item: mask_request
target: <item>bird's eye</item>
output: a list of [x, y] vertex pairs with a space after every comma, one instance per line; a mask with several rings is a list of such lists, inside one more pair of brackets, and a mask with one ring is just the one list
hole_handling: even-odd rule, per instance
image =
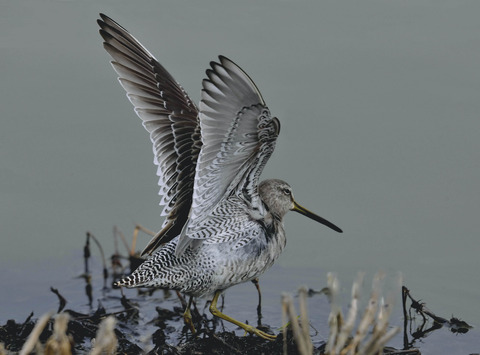
[[283, 190], [282, 190], [285, 195], [291, 195], [291, 190], [288, 188], [283, 188]]

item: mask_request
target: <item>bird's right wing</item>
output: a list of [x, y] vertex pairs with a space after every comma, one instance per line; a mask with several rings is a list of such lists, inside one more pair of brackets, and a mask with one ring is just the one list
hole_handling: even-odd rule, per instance
[[[189, 218], [182, 232], [176, 251], [178, 257], [194, 240], [202, 240], [207, 243], [215, 243], [230, 240], [242, 234], [234, 228], [231, 220], [221, 232], [216, 227], [229, 219], [231, 204], [227, 199], [234, 195], [244, 207], [237, 211], [236, 220], [251, 219], [250, 213], [263, 207], [258, 194], [258, 180], [262, 170], [273, 151], [280, 128], [279, 120], [272, 117], [257, 87], [247, 74], [237, 65], [226, 57], [220, 56], [220, 63], [212, 62], [207, 74], [208, 78], [203, 81], [202, 98], [200, 104], [200, 124], [203, 144], [197, 162], [192, 206]], [[238, 228], [243, 228], [241, 223]]]

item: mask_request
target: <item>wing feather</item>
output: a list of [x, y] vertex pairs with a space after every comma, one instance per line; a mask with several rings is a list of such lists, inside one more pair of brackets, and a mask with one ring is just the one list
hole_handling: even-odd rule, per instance
[[167, 216], [161, 230], [146, 247], [142, 254], [153, 252], [159, 245], [172, 239], [180, 233], [186, 221], [191, 206], [196, 162], [201, 147], [200, 130], [198, 119], [198, 110], [184, 90], [146, 48], [142, 45], [125, 29], [107, 16], [100, 14], [101, 18], [97, 21], [100, 27], [100, 33], [104, 40], [104, 48], [113, 57], [112, 65], [119, 76], [119, 80], [135, 109], [136, 114], [142, 119], [144, 127], [149, 133], [153, 145], [154, 163], [158, 166], [157, 173], [159, 181], [161, 199], [160, 204], [164, 206], [162, 214]]
[[240, 67], [226, 57], [220, 56], [218, 62], [212, 62], [204, 81], [199, 111], [183, 89], [153, 56], [149, 51], [121, 26], [101, 13], [100, 33], [104, 39], [104, 47], [113, 58], [112, 65], [118, 74], [119, 79], [150, 137], [153, 144], [154, 162], [158, 167], [162, 214], [167, 216], [162, 229], [152, 240], [143, 253], [150, 253], [161, 244], [181, 233], [176, 252], [179, 256], [194, 240], [202, 240], [206, 243], [218, 243], [235, 240], [237, 245], [243, 245], [260, 232], [251, 215], [252, 210], [263, 208], [257, 190], [259, 176], [273, 151], [280, 127], [278, 120], [271, 115], [256, 85]]
[[[232, 201], [241, 201], [241, 211], [235, 208], [235, 219], [242, 222], [251, 218], [248, 210], [261, 208], [257, 190], [259, 176], [264, 166], [271, 155], [279, 132], [279, 124], [277, 119], [272, 117], [256, 85], [242, 69], [226, 57], [220, 56], [220, 63], [212, 62], [207, 74], [208, 79], [204, 80], [199, 113], [203, 144], [197, 161], [192, 206], [189, 219], [183, 229], [176, 250], [176, 255], [181, 255], [194, 240], [201, 239], [208, 243], [224, 242], [234, 238], [244, 239], [245, 235], [234, 229], [232, 218]], [[242, 228], [248, 225], [244, 222]]]

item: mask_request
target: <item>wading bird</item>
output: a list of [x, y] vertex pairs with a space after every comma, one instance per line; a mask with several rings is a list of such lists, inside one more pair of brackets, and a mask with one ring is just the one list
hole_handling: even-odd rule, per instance
[[236, 284], [253, 280], [270, 268], [283, 250], [286, 243], [283, 217], [290, 210], [298, 212], [337, 231], [342, 232], [337, 226], [299, 205], [294, 199], [291, 187], [283, 180], [271, 179], [258, 183], [261, 172], [273, 152], [280, 129], [280, 121], [271, 115], [257, 87], [248, 75], [235, 63], [223, 56], [206, 71], [198, 109], [184, 90], [146, 48], [141, 45], [128, 31], [104, 14], [98, 21], [105, 48], [113, 59], [112, 64], [137, 114], [150, 134], [159, 178], [161, 205], [165, 206], [162, 213], [166, 218], [160, 232], [152, 239], [143, 252], [151, 255], [129, 276], [117, 282], [118, 286], [135, 287], [158, 287], [177, 290], [191, 296], [183, 317], [194, 333], [190, 309], [193, 297], [214, 296], [210, 306], [211, 313], [265, 339], [272, 340], [276, 337], [221, 313], [217, 307], [218, 298], [223, 291]]

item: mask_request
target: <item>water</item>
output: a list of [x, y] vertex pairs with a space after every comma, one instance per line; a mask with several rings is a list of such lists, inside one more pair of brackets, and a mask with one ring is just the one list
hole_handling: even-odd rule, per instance
[[[156, 231], [160, 226], [157, 187], [150, 142], [108, 63], [95, 21], [102, 11], [130, 30], [166, 67], [197, 102], [207, 63], [219, 54], [229, 56], [253, 77], [271, 110], [283, 124], [277, 147], [262, 177], [284, 179], [292, 185], [298, 202], [340, 226], [345, 232], [341, 235], [293, 213], [286, 217], [288, 245], [278, 263], [283, 269], [304, 268], [318, 270], [319, 280], [324, 280], [326, 271], [336, 271], [347, 286], [360, 269], [371, 275], [381, 268], [392, 278], [402, 271], [406, 285], [422, 295], [432, 309], [445, 311], [476, 325], [480, 324], [478, 257], [479, 248], [480, 166], [478, 162], [480, 128], [478, 94], [480, 79], [479, 13], [480, 3], [464, 1], [281, 2], [269, 0], [226, 3], [212, 0], [201, 2], [144, 2], [141, 6], [128, 2], [49, 1], [3, 2], [0, 6], [1, 87], [0, 172], [0, 255], [2, 275], [2, 298], [19, 297], [34, 291], [20, 279], [46, 261], [67, 260], [83, 243], [87, 229], [109, 246], [114, 225], [129, 234], [136, 222]], [[52, 280], [42, 274], [43, 281], [64, 279], [60, 273]]]
[[[15, 290], [15, 295], [0, 294], [0, 302], [2, 309], [0, 316], [0, 325], [6, 324], [7, 319], [16, 319], [20, 324], [33, 311], [35, 319], [45, 313], [58, 308], [57, 296], [48, 290], [53, 286], [67, 301], [65, 309], [85, 314], [92, 314], [100, 306], [104, 307], [107, 314], [125, 311], [120, 301], [121, 291], [110, 289], [111, 277], [107, 282], [107, 288], [103, 288], [102, 265], [96, 247], [91, 248], [93, 256], [89, 261], [89, 268], [92, 278], [92, 301], [91, 305], [85, 290], [85, 280], [80, 276], [85, 272], [81, 247], [68, 258], [59, 258], [52, 262], [31, 263], [27, 262], [19, 269], [13, 271], [9, 287]], [[163, 322], [158, 322], [157, 307], [170, 312], [181, 306], [175, 294], [157, 291], [152, 295], [138, 294], [136, 289], [124, 289], [125, 295], [139, 310], [139, 319], [128, 322], [121, 320], [118, 326], [128, 339], [146, 350], [152, 349], [153, 345], [149, 337], [160, 329], [165, 332], [165, 340], [169, 345], [183, 344], [189, 335], [184, 333], [184, 325], [181, 311], [177, 310], [174, 316], [170, 316]], [[273, 331], [278, 333], [283, 324], [280, 295], [286, 292], [292, 294], [297, 310], [298, 306], [297, 290], [301, 286], [308, 285], [310, 289], [318, 291], [327, 284], [322, 270], [311, 268], [284, 267], [276, 265], [259, 280], [262, 291], [262, 324], [270, 326]], [[455, 335], [446, 328], [437, 329], [414, 342], [412, 334], [421, 323], [421, 317], [417, 315], [417, 321], [407, 327], [407, 338], [411, 345], [421, 348], [422, 354], [437, 354], [442, 353], [469, 354], [478, 351], [478, 329], [470, 330], [467, 334]], [[221, 301], [219, 305], [227, 315], [257, 326], [257, 292], [252, 283], [244, 283], [228, 290], [225, 294], [225, 304]], [[308, 296], [308, 311], [310, 322], [310, 334], [316, 347], [320, 346], [328, 337], [329, 332], [328, 321], [330, 306], [325, 295], [317, 293]], [[383, 294], [386, 298], [390, 293], [396, 297], [390, 322], [391, 326], [401, 327], [401, 331], [389, 342], [389, 346], [401, 349], [404, 343], [403, 323], [400, 292], [394, 280], [387, 278], [384, 283]], [[364, 281], [360, 298], [360, 316], [366, 304], [370, 291], [372, 277], [367, 276]], [[349, 290], [351, 285], [341, 281], [340, 301], [346, 314], [349, 301]], [[217, 324], [216, 331], [233, 331], [239, 336], [243, 336], [243, 330], [227, 322]], [[207, 318], [211, 319], [205, 300], [197, 299], [197, 307], [201, 313], [207, 314]], [[447, 310], [431, 310], [439, 316], [448, 318]], [[418, 291], [411, 289], [412, 296], [418, 299], [421, 296]], [[429, 322], [422, 329], [427, 330], [433, 323]], [[430, 301], [422, 298], [430, 307]], [[90, 344], [78, 344], [88, 348]], [[1, 264], [3, 270], [8, 265]]]

